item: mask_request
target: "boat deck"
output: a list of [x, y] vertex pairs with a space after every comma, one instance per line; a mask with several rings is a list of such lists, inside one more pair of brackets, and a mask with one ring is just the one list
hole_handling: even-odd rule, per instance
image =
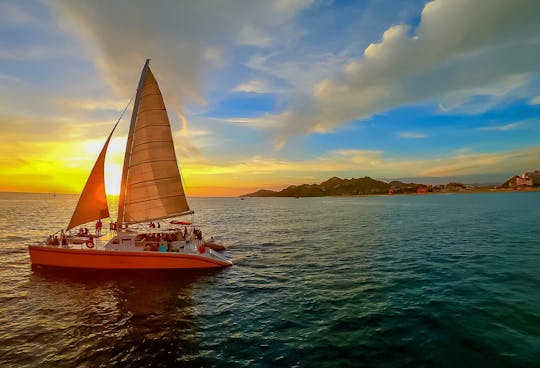
[[113, 232], [93, 239], [93, 246], [89, 247], [85, 242], [80, 242], [80, 237], [71, 237], [68, 245], [46, 245], [46, 244], [30, 246], [30, 251], [32, 263], [36, 264], [65, 267], [88, 268], [105, 268], [109, 269], [126, 268], [141, 269], [154, 268], [158, 269], [169, 268], [197, 268], [224, 267], [232, 265], [230, 261], [218, 253], [203, 245], [203, 241], [176, 241], [171, 243], [168, 251], [150, 250], [141, 242], [127, 244], [111, 242], [117, 234]]

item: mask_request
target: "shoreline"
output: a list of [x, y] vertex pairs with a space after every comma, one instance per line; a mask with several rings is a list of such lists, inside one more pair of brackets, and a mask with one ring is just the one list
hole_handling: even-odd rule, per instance
[[420, 196], [429, 195], [452, 194], [464, 194], [487, 193], [498, 193], [505, 192], [509, 193], [528, 192], [540, 192], [540, 187], [527, 187], [521, 189], [499, 188], [486, 188], [468, 189], [456, 191], [442, 191], [419, 193], [411, 193], [375, 194], [349, 194], [337, 195], [315, 196], [238, 196], [237, 198], [311, 198], [336, 197], [363, 197], [386, 196]]

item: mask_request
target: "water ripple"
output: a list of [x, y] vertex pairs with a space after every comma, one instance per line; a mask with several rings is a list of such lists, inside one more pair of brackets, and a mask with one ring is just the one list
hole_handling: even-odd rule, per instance
[[30, 268], [26, 245], [60, 229], [67, 222], [78, 197], [0, 193], [0, 244], [3, 250], [0, 267], [0, 367], [168, 367], [173, 366], [304, 367], [485, 366], [498, 367], [533, 366], [540, 355], [540, 226], [539, 193], [509, 193], [466, 195], [338, 198], [307, 198], [191, 199], [191, 203], [206, 234], [213, 234], [230, 247], [224, 253], [236, 264], [228, 269], [209, 272], [68, 272]]

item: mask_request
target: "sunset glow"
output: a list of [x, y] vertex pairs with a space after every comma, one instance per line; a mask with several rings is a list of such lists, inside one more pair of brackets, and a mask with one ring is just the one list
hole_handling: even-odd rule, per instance
[[[317, 183], [334, 176], [347, 178], [368, 176], [384, 180], [403, 178], [425, 182], [435, 181], [498, 182], [525, 171], [540, 169], [540, 32], [538, 3], [528, 2], [521, 5], [510, 1], [420, 0], [407, 1], [315, 2], [310, 1], [256, 2], [247, 9], [239, 2], [216, 3], [211, 12], [201, 3], [172, 2], [157, 8], [142, 2], [119, 15], [112, 4], [58, 1], [1, 2], [0, 7], [0, 93], [0, 139], [0, 191], [79, 193], [112, 127], [135, 91], [141, 66], [150, 57], [167, 106], [179, 162], [188, 196], [234, 196], [261, 189], [279, 189], [291, 184]], [[128, 109], [111, 141], [106, 161], [107, 193], [118, 195], [125, 143], [131, 113]], [[191, 18], [205, 12], [206, 22], [191, 22]]]

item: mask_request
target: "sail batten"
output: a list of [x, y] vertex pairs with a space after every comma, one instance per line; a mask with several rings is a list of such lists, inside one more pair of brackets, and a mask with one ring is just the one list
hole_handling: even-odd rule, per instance
[[181, 195], [171, 195], [171, 196], [155, 198], [148, 199], [136, 201], [129, 202], [128, 204], [136, 204], [146, 202], [154, 201], [164, 199], [172, 198], [177, 197], [181, 197]]
[[163, 140], [159, 141], [151, 141], [139, 143], [138, 145], [134, 146], [135, 147], [143, 145], [146, 145], [156, 143], [170, 143], [170, 142], [166, 140]]
[[146, 183], [147, 182], [151, 182], [157, 180], [175, 179], [179, 176], [168, 176], [170, 177], [165, 177], [149, 180], [140, 181], [136, 183], [131, 184], [130, 188], [138, 184]]
[[157, 82], [147, 63], [144, 67], [139, 84], [136, 101], [137, 108], [133, 112], [126, 150], [124, 166], [121, 197], [119, 201], [118, 223], [125, 225], [175, 216], [190, 210], [182, 184], [182, 179], [179, 171], [170, 124], [164, 102]]
[[141, 162], [131, 165], [131, 167], [152, 163], [163, 162], [172, 162], [172, 161], [176, 162], [176, 160], [172, 160], [168, 159], [166, 160], [157, 160], [145, 161]]
[[167, 127], [167, 125], [157, 124], [152, 124], [154, 125], [150, 125], [136, 130], [136, 133], [138, 133], [142, 131], [147, 130], [151, 128], [160, 127]]

